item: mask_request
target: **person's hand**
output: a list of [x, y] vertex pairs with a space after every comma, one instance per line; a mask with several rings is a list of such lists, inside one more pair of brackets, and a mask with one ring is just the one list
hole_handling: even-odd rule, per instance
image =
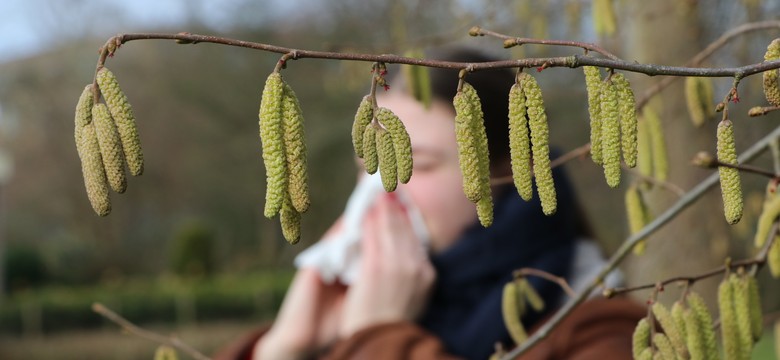
[[416, 319], [423, 311], [435, 278], [435, 271], [428, 258], [426, 251], [416, 236], [403, 207], [393, 193], [378, 197], [376, 204], [366, 216], [361, 244], [362, 260], [360, 273], [354, 284], [348, 289], [341, 321], [339, 335], [345, 338], [366, 327], [382, 323]]
[[[286, 295], [281, 308], [272, 327], [266, 335], [262, 337], [255, 347], [255, 359], [277, 359], [281, 360], [306, 358], [334, 342], [338, 338], [339, 324], [346, 290], [345, 286], [338, 283], [332, 284], [323, 283], [318, 272], [313, 269], [304, 268], [298, 271]], [[338, 222], [334, 227], [338, 227]]]

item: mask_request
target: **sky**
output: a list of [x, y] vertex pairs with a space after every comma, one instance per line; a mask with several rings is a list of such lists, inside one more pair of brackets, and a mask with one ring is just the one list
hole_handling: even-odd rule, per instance
[[[300, 7], [312, 8], [307, 3], [317, 2], [313, 0], [292, 1], [278, 0], [264, 0], [255, 2], [248, 0], [195, 1], [191, 0], [134, 0], [130, 1], [114, 0], [0, 0], [0, 63], [31, 56], [42, 51], [47, 47], [59, 41], [91, 36], [106, 38], [119, 32], [146, 31], [163, 27], [175, 27], [183, 25], [194, 18], [215, 31], [227, 31], [242, 22], [255, 21], [259, 19], [272, 19], [295, 10]], [[242, 14], [241, 18], [236, 18], [236, 12], [251, 3], [254, 9], [260, 9], [257, 14]]]

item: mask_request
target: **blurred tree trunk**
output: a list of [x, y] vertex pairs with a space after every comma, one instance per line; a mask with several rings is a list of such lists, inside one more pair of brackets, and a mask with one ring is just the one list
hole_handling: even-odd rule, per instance
[[[650, 238], [645, 255], [633, 256], [625, 262], [629, 283], [634, 284], [653, 282], [672, 276], [696, 274], [719, 265], [728, 254], [730, 228], [724, 218], [719, 188], [716, 187]], [[644, 63], [682, 65], [706, 45], [699, 36], [702, 26], [697, 15], [696, 2], [672, 0], [659, 0], [638, 4], [621, 17], [627, 23], [621, 24], [629, 28], [625, 40], [625, 53], [634, 56], [629, 59]], [[712, 172], [692, 168], [689, 161], [696, 152], [703, 150], [714, 152], [714, 140], [717, 121], [711, 121], [700, 128], [695, 128], [689, 119], [683, 91], [683, 81], [679, 80], [662, 92], [660, 102], [656, 99], [653, 104], [662, 121], [669, 157], [669, 181], [685, 189], [690, 189]], [[649, 206], [654, 215], [660, 214], [679, 198], [667, 191], [656, 187], [648, 193]], [[639, 96], [650, 86], [661, 79], [633, 74], [634, 88]], [[707, 298], [712, 299], [718, 281], [704, 281], [694, 287]], [[667, 299], [679, 294], [677, 286], [670, 286], [666, 294]], [[638, 292], [634, 295], [645, 300], [648, 292]], [[634, 23], [627, 24], [628, 19], [632, 19]]]

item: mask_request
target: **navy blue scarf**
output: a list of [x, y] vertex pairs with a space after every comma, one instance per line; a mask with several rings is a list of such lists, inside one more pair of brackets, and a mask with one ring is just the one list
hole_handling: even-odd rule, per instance
[[[554, 172], [558, 203], [556, 215], [546, 217], [542, 212], [538, 194], [529, 203], [522, 200], [512, 185], [497, 190], [502, 192], [495, 201], [494, 222], [490, 228], [484, 228], [477, 223], [470, 227], [453, 246], [438, 254], [432, 255], [431, 260], [437, 272], [437, 279], [429, 305], [419, 324], [440, 338], [450, 353], [469, 359], [486, 359], [493, 351], [496, 340], [510, 346], [512, 342], [503, 322], [501, 312], [501, 299], [504, 284], [510, 280], [512, 271], [524, 267], [531, 267], [562, 276], [568, 276], [573, 258], [574, 243], [578, 234], [579, 221], [572, 189], [560, 168]], [[522, 319], [527, 329], [532, 326], [555, 307], [563, 293], [557, 284], [534, 277], [529, 277], [529, 281], [540, 294], [546, 303], [546, 313], [529, 313]]]

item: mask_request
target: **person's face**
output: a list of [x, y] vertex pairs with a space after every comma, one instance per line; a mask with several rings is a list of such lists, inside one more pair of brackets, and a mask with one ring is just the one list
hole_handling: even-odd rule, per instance
[[435, 100], [428, 109], [408, 95], [398, 92], [389, 92], [378, 98], [378, 106], [390, 109], [402, 120], [410, 136], [413, 154], [413, 174], [408, 184], [398, 184], [402, 191], [407, 192], [419, 209], [430, 232], [432, 249], [436, 253], [450, 246], [467, 227], [476, 221], [476, 208], [464, 195], [462, 187], [462, 178], [458, 160], [458, 152], [455, 136], [454, 112], [450, 104]]

